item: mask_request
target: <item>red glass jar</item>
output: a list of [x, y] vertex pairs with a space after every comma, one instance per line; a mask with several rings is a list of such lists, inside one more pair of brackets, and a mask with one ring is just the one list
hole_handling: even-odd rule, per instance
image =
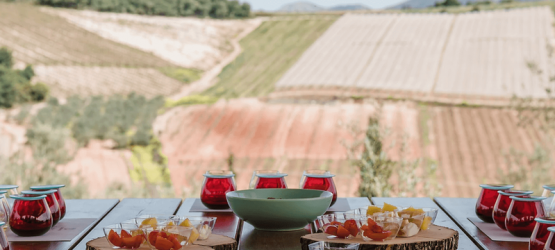
[[205, 178], [201, 192], [201, 201], [207, 208], [214, 209], [225, 209], [230, 208], [226, 198], [226, 193], [236, 190], [234, 175], [231, 171], [208, 171], [204, 174]]
[[515, 186], [511, 185], [493, 185], [483, 184], [479, 186], [483, 188], [478, 199], [476, 205], [475, 211], [477, 216], [483, 221], [489, 223], [494, 223], [493, 216], [493, 210], [499, 194], [498, 191], [508, 191]]
[[59, 205], [55, 196], [56, 190], [46, 190], [44, 191], [23, 191], [21, 192], [23, 196], [28, 197], [33, 197], [42, 195], [46, 195], [46, 200], [53, 217], [53, 226], [56, 225], [61, 218], [61, 211]]
[[54, 196], [55, 196], [60, 208], [61, 214], [60, 220], [64, 218], [66, 213], [66, 204], [64, 199], [60, 190], [62, 188], [66, 186], [62, 184], [57, 184], [59, 185], [48, 185], [32, 186], [30, 189], [34, 191], [57, 190], [55, 194], [54, 192]]
[[[548, 230], [549, 227], [555, 227], [555, 219], [545, 218], [535, 218], [536, 224], [532, 234], [530, 238], [529, 245], [529, 250], [542, 250], [544, 249], [550, 233]], [[553, 249], [555, 249], [555, 242], [552, 242], [551, 247]]]
[[[0, 249], [3, 250], [9, 250], [9, 243], [8, 241], [4, 230], [0, 230]], [[6, 223], [4, 222], [0, 222], [0, 229], [6, 226]]]
[[549, 236], [545, 245], [549, 246], [548, 247], [543, 248], [547, 250], [551, 250], [555, 249], [555, 240], [553, 239], [555, 234], [555, 227], [550, 227], [547, 229], [549, 232]]
[[534, 191], [524, 191], [520, 190], [518, 191], [512, 190], [514, 191], [508, 191], [506, 192], [502, 191], [498, 191], [499, 195], [495, 204], [493, 211], [493, 219], [497, 226], [504, 230], [507, 230], [505, 226], [505, 221], [506, 213], [509, 207], [512, 200], [509, 198], [510, 196], [525, 197], [529, 197]]
[[303, 183], [301, 183], [301, 189], [310, 189], [328, 191], [333, 194], [332, 203], [331, 201], [330, 207], [334, 205], [337, 199], [337, 191], [333, 179], [334, 175], [328, 173], [320, 174], [315, 174], [305, 173]]
[[542, 201], [547, 198], [543, 197], [523, 197], [509, 196], [512, 200], [506, 215], [505, 222], [506, 229], [513, 235], [519, 237], [529, 237], [532, 235], [534, 228], [536, 224], [535, 218], [539, 217], [540, 218], [545, 216], [545, 213]]
[[274, 174], [255, 174], [258, 178], [257, 182], [255, 186], [255, 189], [266, 189], [270, 188], [279, 189], [286, 189], [287, 187], [285, 180], [285, 176], [287, 176], [287, 174], [281, 173], [278, 173]]
[[9, 223], [11, 231], [20, 236], [39, 236], [45, 234], [52, 228], [53, 222], [53, 218], [46, 200], [46, 196], [44, 195], [32, 197], [26, 197], [18, 195], [9, 196], [14, 199], [13, 210], [10, 217]]

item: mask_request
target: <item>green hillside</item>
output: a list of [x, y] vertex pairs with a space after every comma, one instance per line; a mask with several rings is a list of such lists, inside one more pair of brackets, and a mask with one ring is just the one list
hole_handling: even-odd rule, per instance
[[244, 51], [233, 62], [226, 66], [219, 76], [219, 80], [217, 84], [203, 93], [207, 95], [228, 98], [263, 96], [273, 91], [275, 82], [294, 64], [308, 47], [321, 36], [338, 17], [333, 16], [316, 17], [266, 21], [253, 32], [241, 40], [240, 44]]

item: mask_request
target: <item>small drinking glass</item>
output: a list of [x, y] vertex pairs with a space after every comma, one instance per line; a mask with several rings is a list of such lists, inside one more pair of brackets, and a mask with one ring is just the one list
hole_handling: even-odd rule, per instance
[[318, 230], [319, 231], [323, 232], [324, 230], [324, 226], [326, 226], [330, 224], [335, 221], [336, 221], [336, 215], [334, 214], [323, 214], [325, 215], [318, 216], [316, 220], [315, 221], [316, 226]]
[[[136, 249], [140, 248], [143, 243], [149, 244], [146, 241], [146, 230], [143, 228], [141, 228], [134, 224], [125, 224], [116, 224], [105, 227], [103, 229], [105, 236], [112, 248], [117, 249]], [[170, 245], [173, 246], [173, 243]]]
[[483, 221], [489, 223], [494, 223], [493, 216], [493, 210], [496, 202], [499, 195], [498, 191], [508, 191], [515, 186], [512, 185], [498, 184], [491, 185], [487, 184], [483, 184], [479, 186], [483, 188], [478, 199], [476, 205], [475, 211], [477, 216]]
[[230, 171], [227, 171], [208, 171], [204, 174], [205, 178], [202, 188], [201, 193], [201, 201], [207, 208], [214, 209], [226, 209], [230, 207], [227, 201], [226, 193], [236, 190], [236, 186], [234, 178], [235, 175]]
[[8, 201], [6, 197], [7, 190], [0, 190], [0, 211], [3, 211], [4, 215], [5, 213], [5, 218], [3, 221], [0, 214], [0, 221], [6, 222], [4, 226], [4, 228], [7, 228], [9, 223], [9, 218], [11, 214], [11, 208]]
[[[372, 240], [377, 241], [381, 241], [392, 240], [396, 238], [400, 230], [403, 218], [397, 217], [381, 217], [375, 218], [370, 216], [365, 220], [361, 220], [361, 233], [363, 240], [368, 241]], [[373, 227], [375, 225], [379, 226], [379, 228]]]
[[555, 184], [546, 184], [548, 185], [543, 185], [544, 190], [543, 191], [542, 196], [544, 197], [548, 197], [548, 198], [552, 196], [553, 196], [552, 191], [555, 191]]
[[287, 187], [285, 180], [285, 176], [287, 176], [287, 174], [283, 173], [277, 173], [273, 174], [256, 174], [257, 178], [257, 183], [256, 181], [255, 189], [265, 189], [269, 188], [280, 189], [286, 189]]
[[[555, 249], [555, 240], [553, 240], [555, 232], [555, 227], [550, 227], [547, 229], [550, 233], [548, 239], [545, 245], [545, 248], [541, 250], [551, 250]], [[531, 248], [530, 250], [532, 250]]]
[[512, 201], [509, 197], [511, 196], [524, 197], [530, 197], [533, 191], [511, 190], [513, 191], [498, 191], [499, 195], [495, 204], [493, 211], [493, 218], [496, 225], [503, 230], [507, 230], [505, 224], [505, 220], [507, 211]]
[[193, 237], [194, 228], [176, 225], [158, 225], [156, 229], [149, 227], [144, 228], [145, 230], [147, 240], [151, 247], [151, 249], [163, 250], [168, 249], [184, 249], [183, 246], [188, 245], [189, 240]]
[[20, 236], [39, 236], [45, 234], [52, 228], [53, 220], [49, 207], [46, 201], [46, 196], [44, 195], [32, 197], [26, 197], [18, 195], [9, 196], [14, 199], [13, 211], [12, 212], [9, 219], [9, 223], [11, 231]]
[[308, 245], [309, 249], [310, 250], [358, 250], [359, 248], [359, 243], [339, 243], [325, 242], [319, 241], [321, 242], [315, 242]]
[[[547, 214], [548, 212], [547, 216], [551, 218], [555, 218], [555, 198], [553, 198], [550, 205], [547, 206]], [[555, 189], [554, 191], [550, 191], [554, 194], [555, 194]]]
[[60, 208], [61, 214], [60, 220], [61, 220], [65, 217], [66, 211], [66, 204], [61, 192], [61, 188], [65, 187], [66, 186], [62, 184], [58, 184], [56, 185], [42, 185], [34, 186], [30, 187], [31, 190], [36, 191], [55, 190], [56, 190], [56, 193], [54, 193], [55, 196]]
[[58, 203], [55, 196], [56, 190], [47, 190], [43, 191], [22, 191], [22, 196], [27, 197], [34, 197], [42, 195], [46, 195], [46, 199], [47, 203], [48, 204], [53, 217], [53, 226], [56, 225], [61, 218], [61, 211]]
[[301, 189], [308, 189], [328, 191], [333, 194], [332, 203], [331, 201], [330, 207], [334, 205], [337, 199], [337, 191], [333, 179], [334, 175], [329, 173], [328, 171], [318, 170], [319, 171], [313, 170], [309, 170], [304, 172], [301, 184]]
[[18, 189], [19, 186], [17, 185], [0, 185], [0, 190], [4, 190], [8, 191], [8, 195], [17, 195], [19, 194]]
[[175, 225], [177, 224], [177, 220], [175, 215], [140, 215], [138, 216], [132, 220], [136, 225], [140, 227], [147, 226], [151, 226], [155, 229], [156, 229], [156, 225], [165, 225], [170, 224], [171, 221]]
[[555, 226], [555, 219], [543, 218], [535, 218], [536, 224], [534, 228], [533, 232], [530, 238], [529, 245], [529, 250], [543, 250], [548, 240], [549, 234], [548, 228], [551, 227]]
[[[7, 239], [6, 234], [4, 230], [0, 230], [0, 249], [3, 250], [9, 250], [9, 243]], [[6, 222], [0, 222], [0, 228], [4, 228], [6, 226]]]
[[278, 174], [280, 172], [277, 170], [254, 170], [249, 185], [249, 189], [255, 189], [256, 185], [258, 181], [258, 174], [270, 175], [274, 174]]
[[540, 217], [545, 217], [545, 213], [542, 201], [547, 198], [543, 197], [523, 197], [509, 196], [512, 200], [507, 212], [505, 220], [506, 229], [513, 235], [519, 237], [529, 237], [531, 236], [536, 225], [535, 218]]

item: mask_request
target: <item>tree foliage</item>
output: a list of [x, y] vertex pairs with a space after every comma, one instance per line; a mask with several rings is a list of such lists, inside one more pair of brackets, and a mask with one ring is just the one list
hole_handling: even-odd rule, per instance
[[245, 18], [250, 16], [250, 5], [247, 3], [240, 4], [237, 0], [149, 0], [36, 0], [38, 4], [57, 7], [76, 8], [85, 8], [100, 11], [138, 14], [145, 15], [180, 16], [191, 16], [221, 18]]
[[435, 3], [435, 7], [446, 7], [455, 6], [459, 6], [461, 5], [459, 1], [457, 0], [443, 0], [445, 1]]
[[14, 66], [12, 52], [6, 48], [2, 47], [0, 50], [0, 108], [11, 108], [15, 103], [35, 102], [44, 100], [48, 93], [48, 87], [41, 83], [31, 84], [31, 80], [34, 75], [33, 67], [29, 65], [23, 70], [15, 70], [11, 68]]

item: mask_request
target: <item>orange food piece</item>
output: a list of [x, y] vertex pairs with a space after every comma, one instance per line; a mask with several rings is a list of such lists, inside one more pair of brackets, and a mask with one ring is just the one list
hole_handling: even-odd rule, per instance
[[370, 227], [377, 224], [372, 218], [367, 218], [367, 223], [369, 228]]
[[345, 220], [344, 226], [350, 233], [352, 235], [356, 237], [358, 234], [359, 230], [356, 224], [356, 221], [354, 220], [347, 220], [346, 222]]
[[158, 236], [156, 240], [155, 247], [158, 250], [172, 250], [170, 249], [174, 246], [172, 242], [167, 239], [160, 236]]
[[128, 237], [126, 238], [122, 238], [122, 246], [125, 247], [130, 248], [134, 248], [136, 243], [136, 241], [134, 237]]
[[335, 236], [342, 238], [347, 238], [350, 234], [350, 233], [347, 229], [340, 225], [339, 224], [337, 231], [337, 235]]
[[334, 225], [342, 225], [342, 223], [335, 221], [333, 221], [329, 224]]
[[384, 231], [380, 233], [375, 233], [369, 230], [368, 230], [364, 232], [364, 236], [373, 239], [371, 240], [382, 241], [393, 234], [392, 233], [391, 231]]
[[133, 237], [130, 233], [125, 230], [122, 230], [121, 233], [121, 238], [129, 238]]
[[142, 235], [136, 235], [135, 237], [134, 235], [135, 241], [135, 248], [139, 248], [142, 244], [144, 241], [144, 236]]
[[159, 231], [155, 230], [150, 233], [149, 232], [148, 239], [150, 244], [154, 246], [159, 233]]
[[330, 226], [326, 228], [325, 233], [332, 235], [338, 236], [337, 235], [337, 227], [331, 226]]
[[169, 239], [173, 244], [173, 248], [174, 250], [181, 249], [182, 247], [180, 243], [177, 238], [173, 235], [171, 235], [168, 237], [168, 241]]
[[115, 246], [121, 247], [122, 245], [122, 240], [118, 234], [113, 230], [110, 230], [108, 237], [108, 240]]
[[368, 225], [362, 225], [360, 228], [360, 230], [364, 230], [362, 231], [367, 230], [369, 229]]

